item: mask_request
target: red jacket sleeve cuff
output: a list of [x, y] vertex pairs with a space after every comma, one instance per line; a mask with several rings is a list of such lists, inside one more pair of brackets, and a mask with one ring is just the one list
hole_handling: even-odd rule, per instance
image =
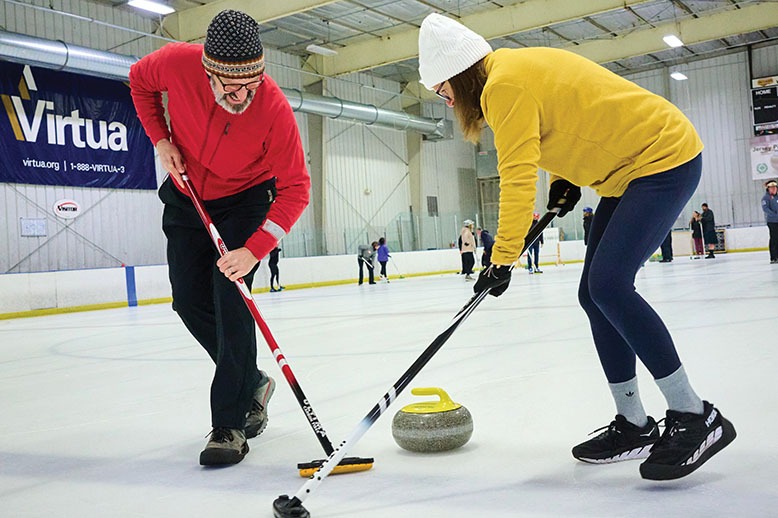
[[269, 252], [275, 248], [278, 242], [275, 236], [266, 231], [263, 228], [259, 228], [247, 241], [245, 246], [249, 249], [258, 261], [261, 260], [269, 254]]

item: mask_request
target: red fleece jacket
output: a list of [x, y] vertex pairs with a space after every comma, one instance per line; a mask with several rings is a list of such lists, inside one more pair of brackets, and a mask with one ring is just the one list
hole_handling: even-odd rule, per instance
[[[153, 145], [163, 138], [169, 138], [182, 154], [188, 176], [203, 199], [211, 200], [235, 194], [275, 177], [278, 195], [267, 216], [266, 222], [249, 238], [245, 245], [257, 259], [262, 259], [291, 228], [309, 203], [310, 180], [296, 122], [290, 106], [281, 89], [267, 74], [246, 111], [238, 115], [229, 113], [217, 104], [201, 60], [203, 46], [185, 43], [171, 43], [143, 58], [132, 66], [129, 74], [132, 98], [140, 120]], [[165, 119], [165, 109], [162, 102], [162, 92], [167, 92], [170, 130]]]

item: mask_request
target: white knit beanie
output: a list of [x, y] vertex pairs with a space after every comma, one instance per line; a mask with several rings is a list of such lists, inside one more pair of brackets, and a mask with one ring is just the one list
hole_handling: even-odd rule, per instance
[[453, 19], [434, 13], [429, 15], [423, 20], [419, 34], [419, 72], [421, 77], [420, 82], [429, 89], [438, 84], [451, 78], [467, 69], [492, 52], [490, 45], [484, 38]]

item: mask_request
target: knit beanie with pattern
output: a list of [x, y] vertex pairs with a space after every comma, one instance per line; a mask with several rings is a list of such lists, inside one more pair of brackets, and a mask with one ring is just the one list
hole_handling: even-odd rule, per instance
[[235, 78], [243, 78], [254, 77], [262, 73], [265, 67], [263, 49], [260, 39], [260, 28], [258, 23], [251, 17], [245, 13], [234, 10], [224, 10], [215, 16], [208, 26], [202, 58], [202, 63], [207, 71], [220, 77]]
[[451, 78], [467, 69], [492, 52], [491, 46], [484, 38], [458, 22], [442, 15], [434, 13], [429, 15], [423, 20], [419, 34], [419, 72], [421, 77], [420, 82], [429, 89], [438, 84]]

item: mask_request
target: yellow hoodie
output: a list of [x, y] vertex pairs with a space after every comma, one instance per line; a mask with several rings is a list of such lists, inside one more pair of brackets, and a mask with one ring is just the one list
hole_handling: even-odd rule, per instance
[[670, 170], [691, 160], [701, 152], [703, 145], [692, 124], [681, 111], [667, 100], [642, 88], [587, 59], [565, 50], [547, 48], [497, 49], [485, 58], [487, 80], [481, 98], [481, 105], [486, 121], [494, 132], [500, 179], [499, 219], [492, 260], [496, 264], [511, 264], [516, 260], [523, 245], [523, 239], [530, 226], [535, 203], [537, 172], [539, 167], [551, 173], [552, 179], [563, 178], [578, 186], [590, 186], [602, 197], [620, 197], [631, 180]]

